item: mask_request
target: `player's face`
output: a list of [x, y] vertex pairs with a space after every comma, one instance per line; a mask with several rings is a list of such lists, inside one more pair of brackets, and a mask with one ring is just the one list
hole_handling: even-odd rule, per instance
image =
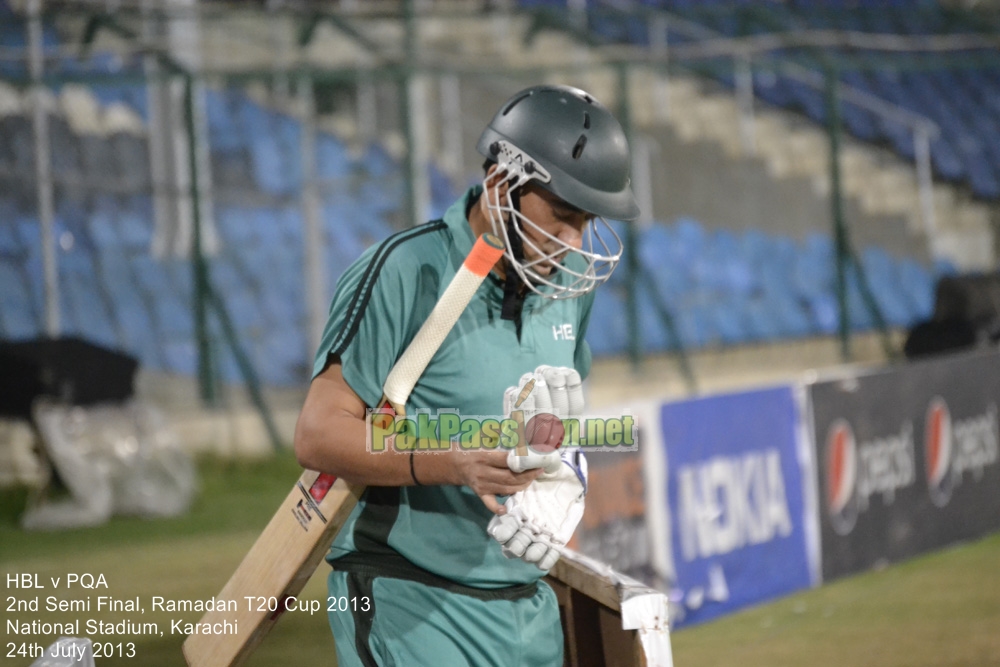
[[548, 275], [555, 269], [569, 250], [552, 240], [546, 234], [556, 238], [571, 249], [579, 250], [582, 246], [584, 233], [593, 216], [569, 204], [546, 190], [530, 184], [523, 189], [520, 199], [520, 212], [535, 225], [523, 224], [523, 232], [528, 242], [524, 242], [524, 256], [529, 262], [545, 255], [555, 255], [551, 261], [541, 262], [533, 267], [540, 275]]

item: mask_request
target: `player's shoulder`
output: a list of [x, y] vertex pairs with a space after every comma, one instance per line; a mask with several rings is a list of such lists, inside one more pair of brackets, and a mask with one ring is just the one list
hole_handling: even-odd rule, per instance
[[447, 257], [447, 249], [450, 233], [447, 224], [439, 219], [395, 233], [367, 249], [357, 262], [369, 271], [396, 273], [400, 271], [408, 272], [421, 265], [440, 261]]

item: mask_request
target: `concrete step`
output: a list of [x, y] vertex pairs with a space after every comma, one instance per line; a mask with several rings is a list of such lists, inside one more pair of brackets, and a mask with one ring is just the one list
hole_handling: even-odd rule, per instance
[[[844, 194], [857, 202], [863, 213], [872, 216], [897, 216], [905, 219], [907, 232], [934, 253], [967, 270], [991, 269], [995, 261], [994, 245], [989, 206], [956, 196], [956, 189], [946, 184], [936, 184], [933, 192], [935, 227], [941, 238], [926, 240], [927, 222], [924, 218], [914, 166], [882, 148], [868, 146], [845, 136], [841, 156], [841, 182]], [[758, 108], [754, 118], [754, 143], [756, 154], [766, 164], [768, 173], [775, 179], [805, 178], [817, 195], [829, 197], [829, 139], [825, 130], [806, 120], [782, 110]], [[712, 141], [719, 143], [728, 156], [739, 157], [744, 154], [739, 115], [734, 96], [718, 92], [706, 93], [693, 77], [675, 76], [669, 82], [670, 113], [666, 118], [683, 142]]]

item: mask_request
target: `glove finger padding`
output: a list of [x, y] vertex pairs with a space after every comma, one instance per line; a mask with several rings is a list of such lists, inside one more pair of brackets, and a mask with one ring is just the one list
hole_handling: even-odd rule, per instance
[[532, 543], [532, 535], [523, 529], [516, 532], [514, 536], [504, 544], [504, 547], [509, 553], [508, 557], [523, 557], [526, 552]]
[[585, 408], [585, 402], [582, 379], [578, 371], [570, 368], [567, 377], [566, 389], [569, 406], [568, 416], [578, 416], [583, 415]]
[[540, 366], [536, 371], [544, 380], [545, 385], [548, 390], [552, 409], [552, 413], [561, 418], [566, 417], [570, 415], [570, 408], [567, 390], [567, 371], [571, 369], [544, 366]]
[[555, 548], [550, 548], [547, 554], [539, 561], [537, 565], [541, 570], [548, 571], [554, 566], [561, 556], [561, 552]]
[[[507, 417], [516, 409], [523, 410], [526, 421], [538, 413], [550, 413], [562, 418], [581, 415], [585, 407], [582, 382], [580, 375], [575, 369], [567, 367], [555, 367], [542, 365], [533, 372], [522, 375], [517, 387], [509, 387], [504, 393], [504, 412]], [[522, 396], [523, 391], [533, 379], [534, 383], [527, 395]]]
[[531, 544], [524, 552], [523, 559], [527, 562], [538, 564], [542, 559], [552, 548], [544, 542], [536, 541]]
[[509, 497], [505, 503], [507, 514], [491, 518], [487, 531], [501, 546], [504, 554], [509, 557], [519, 557], [545, 570], [550, 569], [558, 559], [560, 550], [570, 539], [583, 514], [587, 480], [586, 460], [578, 449], [563, 453], [562, 464], [556, 472], [543, 474], [524, 490]]
[[555, 473], [562, 464], [561, 454], [558, 449], [547, 453], [540, 453], [529, 447], [527, 455], [519, 455], [516, 449], [512, 449], [508, 452], [507, 463], [509, 469], [516, 473], [523, 472], [530, 469], [543, 468], [546, 473]]
[[488, 533], [499, 543], [504, 544], [510, 540], [518, 530], [520, 526], [520, 521], [516, 518], [508, 514], [504, 515], [494, 516], [491, 520], [488, 526]]

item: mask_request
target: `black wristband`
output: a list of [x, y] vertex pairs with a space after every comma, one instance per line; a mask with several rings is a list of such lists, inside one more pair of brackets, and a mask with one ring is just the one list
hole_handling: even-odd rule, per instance
[[411, 450], [409, 459], [410, 467], [411, 477], [413, 481], [416, 486], [423, 486], [416, 477], [414, 463], [414, 452], [415, 451]]

